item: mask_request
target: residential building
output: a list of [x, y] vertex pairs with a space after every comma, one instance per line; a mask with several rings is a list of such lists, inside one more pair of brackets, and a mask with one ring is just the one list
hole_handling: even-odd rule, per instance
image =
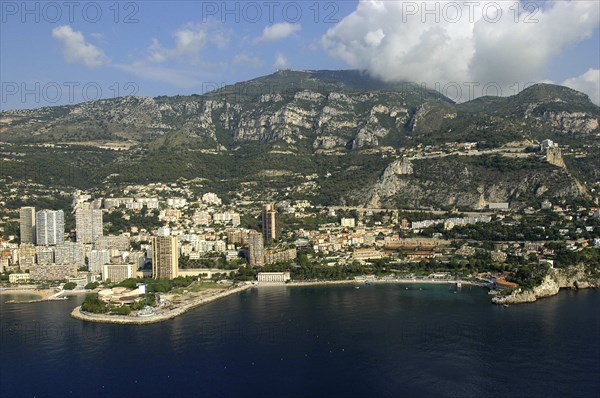
[[54, 249], [51, 247], [40, 246], [36, 246], [35, 249], [36, 259], [36, 263], [39, 264], [45, 265], [54, 263]]
[[278, 238], [278, 214], [274, 203], [273, 203], [263, 205], [262, 214], [262, 230], [264, 239], [268, 241], [275, 240]]
[[226, 229], [225, 231], [227, 235], [227, 242], [230, 244], [240, 244], [245, 245], [248, 241], [248, 232], [247, 230], [237, 229], [229, 228], [231, 229]]
[[135, 264], [104, 264], [102, 268], [102, 277], [103, 281], [109, 280], [114, 283], [118, 283], [130, 278], [135, 278], [136, 274], [137, 268]]
[[353, 218], [341, 218], [340, 225], [343, 227], [355, 228], [355, 219]]
[[259, 232], [255, 231], [250, 231], [248, 238], [248, 261], [251, 266], [255, 266], [264, 265], [264, 251], [263, 234]]
[[152, 275], [154, 279], [172, 279], [178, 277], [178, 241], [177, 237], [165, 236], [157, 236], [152, 238]]
[[103, 235], [103, 212], [99, 209], [93, 209], [90, 207], [79, 209], [76, 212], [76, 238], [77, 242], [88, 244], [89, 243], [94, 243], [99, 237]]
[[297, 251], [294, 247], [289, 249], [271, 250], [265, 252], [264, 257], [264, 264], [271, 264], [279, 262], [286, 262], [295, 260], [297, 256]]
[[352, 254], [352, 258], [356, 260], [360, 260], [379, 259], [384, 257], [383, 253], [379, 251], [373, 249], [367, 248], [360, 248], [355, 250]]
[[77, 266], [70, 264], [50, 264], [48, 265], [37, 265], [31, 268], [30, 275], [32, 280], [42, 281], [61, 280], [65, 280], [77, 274]]
[[227, 212], [219, 213], [215, 213], [212, 217], [215, 222], [217, 222], [225, 224], [230, 224], [234, 227], [235, 227], [239, 226], [240, 222], [240, 214], [232, 211], [225, 211]]
[[35, 256], [36, 252], [34, 246], [30, 244], [21, 244], [18, 250], [18, 259], [19, 265], [22, 270], [28, 269], [35, 264]]
[[212, 218], [210, 214], [206, 211], [198, 210], [196, 210], [193, 215], [192, 218], [192, 222], [196, 225], [207, 226], [211, 224]]
[[77, 267], [81, 267], [85, 265], [85, 252], [83, 243], [65, 242], [61, 244], [56, 246], [55, 255], [55, 264], [67, 264], [74, 265]]
[[109, 250], [105, 249], [99, 250], [91, 250], [89, 254], [88, 261], [88, 265], [89, 271], [99, 273], [97, 272], [102, 272], [103, 266], [110, 263], [110, 254]]
[[210, 192], [205, 194], [202, 197], [202, 202], [213, 205], [220, 206], [222, 202], [220, 198], [215, 194]]
[[167, 237], [171, 235], [171, 229], [168, 227], [166, 226], [162, 226], [164, 227], [159, 227], [157, 231], [158, 236]]
[[505, 262], [507, 258], [507, 254], [505, 252], [501, 251], [492, 251], [491, 253], [490, 251], [491, 260], [495, 262]]
[[184, 198], [167, 198], [166, 202], [167, 206], [175, 208], [182, 208], [186, 206], [187, 202], [188, 201]]
[[63, 210], [41, 210], [36, 213], [36, 241], [38, 245], [56, 245], [62, 243], [64, 240], [64, 232], [65, 228], [64, 223], [64, 214]]
[[23, 243], [36, 244], [35, 229], [35, 207], [22, 207], [20, 210], [20, 242]]
[[110, 250], [115, 249], [121, 251], [128, 251], [130, 247], [129, 237], [124, 235], [112, 236], [100, 236], [95, 242], [93, 247], [97, 250]]
[[28, 273], [13, 273], [9, 275], [9, 282], [12, 283], [26, 283], [30, 281], [30, 274]]

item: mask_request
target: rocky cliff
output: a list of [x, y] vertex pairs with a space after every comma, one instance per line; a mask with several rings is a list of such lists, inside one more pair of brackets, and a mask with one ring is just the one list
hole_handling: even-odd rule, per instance
[[534, 302], [538, 299], [555, 295], [559, 292], [561, 288], [596, 288], [600, 287], [600, 278], [593, 276], [586, 271], [584, 266], [571, 267], [564, 269], [550, 269], [541, 284], [531, 289], [516, 288], [511, 294], [502, 296], [496, 296], [492, 298], [492, 302], [496, 304], [514, 304]]
[[[232, 181], [236, 184], [251, 182], [253, 177], [276, 168], [301, 177], [309, 170], [318, 177], [315, 188], [327, 202], [348, 203], [377, 206], [485, 208], [489, 202], [510, 202], [516, 207], [547, 199], [555, 201], [585, 197], [597, 181], [600, 109], [583, 94], [565, 87], [545, 84], [535, 85], [512, 97], [484, 97], [458, 105], [433, 90], [409, 83], [383, 83], [357, 71], [283, 71], [200, 95], [165, 97], [126, 97], [94, 101], [75, 105], [0, 112], [0, 141], [15, 145], [35, 143], [81, 143], [87, 145], [105, 141], [126, 141], [132, 151], [114, 156], [102, 152], [102, 161], [86, 155], [86, 168], [94, 171], [94, 177], [100, 182], [109, 175], [118, 175], [121, 181], [173, 181], [179, 178], [213, 178], [216, 186], [223, 181]], [[527, 153], [503, 153], [504, 157], [482, 152], [478, 148], [502, 151], [517, 141], [533, 143], [550, 138], [566, 151], [549, 152], [546, 163]], [[8, 150], [0, 164], [14, 176], [31, 174], [12, 151]], [[446, 156], [445, 148], [456, 148], [465, 143], [475, 143], [469, 156]], [[41, 171], [52, 170], [49, 160], [58, 158], [49, 153], [38, 164]], [[160, 172], [146, 172], [148, 164], [154, 164]], [[433, 146], [440, 156], [423, 154]], [[289, 181], [288, 187], [296, 188], [298, 181]], [[66, 160], [74, 159], [64, 148]]]
[[572, 136], [595, 136], [600, 134], [599, 120], [600, 109], [583, 94], [564, 87], [544, 84], [535, 85], [512, 97], [486, 97], [458, 104], [432, 90], [407, 83], [389, 84], [376, 81], [357, 71], [280, 71], [275, 74], [230, 86], [202, 95], [167, 97], [126, 97], [99, 100], [75, 105], [0, 112], [0, 140], [5, 141], [71, 141], [101, 139], [126, 139], [147, 143], [166, 135], [178, 135], [178, 140], [160, 140], [181, 147], [206, 147], [234, 149], [245, 143], [280, 144], [314, 151], [336, 149], [358, 150], [367, 148], [461, 141], [485, 142], [489, 145], [524, 139], [538, 139], [554, 132], [567, 139]]
[[485, 209], [489, 203], [509, 202], [512, 208], [522, 207], [530, 203], [552, 198], [556, 200], [577, 197], [584, 197], [587, 193], [565, 168], [550, 164], [541, 159], [509, 159], [488, 155], [476, 156], [453, 156], [412, 160], [405, 158], [391, 162], [382, 174], [379, 180], [352, 194], [361, 202], [366, 203], [373, 207], [387, 206], [396, 207], [421, 207], [436, 206], [478, 209]]

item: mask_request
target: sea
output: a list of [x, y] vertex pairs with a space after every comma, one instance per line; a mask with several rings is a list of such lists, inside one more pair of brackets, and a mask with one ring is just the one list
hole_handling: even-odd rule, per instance
[[254, 288], [195, 309], [175, 319], [151, 325], [119, 325], [86, 323], [71, 318], [68, 313], [84, 299], [80, 296], [61, 301], [20, 304], [6, 304], [14, 295], [0, 295], [0, 397], [411, 397], [600, 397], [600, 290], [568, 290], [534, 303], [507, 307], [492, 305], [486, 290], [480, 287], [424, 284], [373, 284], [326, 286], [278, 286]]

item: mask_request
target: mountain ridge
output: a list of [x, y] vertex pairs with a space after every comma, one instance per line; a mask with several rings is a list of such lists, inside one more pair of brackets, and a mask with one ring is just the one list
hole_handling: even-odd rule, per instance
[[[0, 140], [16, 145], [56, 143], [125, 142], [132, 148], [93, 170], [100, 182], [110, 177], [122, 183], [212, 176], [215, 187], [227, 180], [232, 184], [253, 183], [268, 170], [280, 169], [298, 178], [278, 179], [273, 177], [269, 184], [276, 192], [301, 182], [302, 175], [316, 174], [316, 194], [323, 201], [342, 203], [380, 203], [391, 206], [480, 208], [491, 201], [510, 201], [524, 205], [547, 199], [590, 199], [590, 188], [598, 184], [597, 172], [600, 143], [600, 108], [592, 103], [586, 95], [565, 87], [546, 84], [534, 85], [511, 97], [481, 97], [468, 102], [456, 103], [437, 92], [411, 83], [383, 83], [357, 71], [283, 71], [227, 86], [203, 95], [144, 97], [122, 97], [66, 106], [0, 112]], [[532, 147], [549, 138], [563, 148], [571, 148], [569, 153], [552, 152], [552, 158]], [[395, 173], [394, 162], [406, 158], [415, 166], [412, 174]], [[11, 171], [19, 166], [8, 156]], [[471, 152], [460, 148], [475, 147]], [[468, 177], [455, 179], [452, 175]]]

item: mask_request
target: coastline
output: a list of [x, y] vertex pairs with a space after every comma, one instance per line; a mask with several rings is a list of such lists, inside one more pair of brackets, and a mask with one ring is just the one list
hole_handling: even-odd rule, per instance
[[26, 300], [9, 300], [3, 303], [8, 304], [21, 304], [34, 303], [48, 301], [65, 300], [69, 296], [92, 293], [95, 291], [89, 290], [63, 290], [49, 289], [37, 290], [36, 288], [9, 288], [0, 291], [0, 296], [4, 295], [13, 294], [20, 295], [18, 294], [40, 296], [36, 299]]
[[198, 298], [186, 304], [159, 314], [155, 314], [146, 316], [112, 315], [87, 313], [81, 310], [81, 305], [74, 308], [70, 314], [71, 317], [83, 321], [99, 323], [122, 324], [124, 325], [129, 324], [141, 325], [146, 324], [156, 323], [172, 319], [190, 310], [200, 306], [246, 290], [256, 286], [251, 284], [246, 284], [238, 287], [225, 290], [210, 296]]
[[[161, 313], [147, 316], [112, 315], [87, 313], [81, 310], [81, 305], [74, 308], [70, 314], [71, 317], [83, 321], [99, 323], [124, 324], [139, 325], [157, 323], [172, 319], [187, 312], [188, 311], [197, 307], [246, 290], [251, 288], [262, 287], [287, 286], [308, 286], [331, 285], [356, 285], [367, 284], [362, 280], [339, 280], [335, 281], [314, 281], [282, 283], [265, 283], [247, 284], [223, 291], [207, 297], [198, 298], [186, 304]], [[455, 281], [445, 280], [423, 280], [401, 279], [396, 279], [392, 280], [378, 280], [368, 281], [369, 283], [386, 284], [455, 284]], [[471, 282], [465, 281], [461, 281], [463, 284], [478, 285]]]
[[[411, 279], [392, 279], [388, 280], [345, 280], [323, 281], [303, 281], [284, 283], [259, 283], [255, 286], [307, 286], [330, 285], [335, 285], [354, 284], [358, 285], [373, 284], [445, 284], [456, 285], [456, 280], [451, 280], [417, 279], [419, 280]], [[480, 286], [479, 284], [465, 280], [460, 280], [461, 284], [465, 285]]]
[[584, 266], [578, 266], [561, 269], [552, 268], [544, 278], [541, 284], [530, 289], [517, 288], [508, 295], [498, 295], [492, 298], [492, 304], [504, 305], [530, 303], [534, 302], [540, 299], [557, 295], [561, 289], [579, 289], [596, 288], [600, 287], [600, 280], [589, 277], [586, 272]]

